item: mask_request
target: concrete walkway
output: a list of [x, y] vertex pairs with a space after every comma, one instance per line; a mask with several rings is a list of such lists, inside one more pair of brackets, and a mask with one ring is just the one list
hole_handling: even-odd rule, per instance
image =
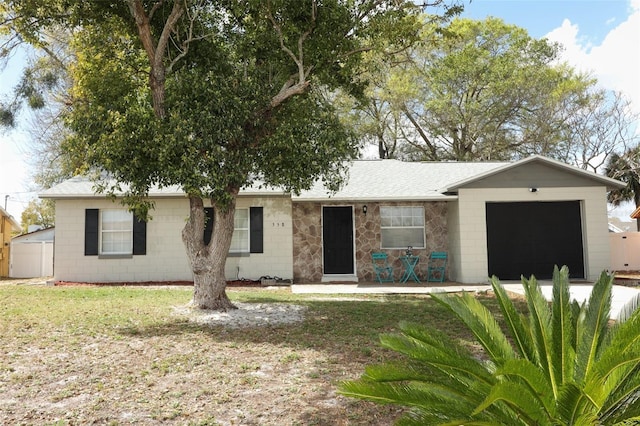
[[439, 286], [433, 286], [434, 283], [414, 284], [408, 284], [390, 283], [386, 284], [366, 283], [359, 283], [357, 284], [297, 284], [291, 285], [291, 291], [295, 294], [423, 294], [449, 292], [474, 292], [491, 290], [489, 285], [463, 285], [455, 283], [443, 283]]
[[[457, 283], [443, 283], [435, 286], [431, 283], [415, 284], [395, 284], [360, 283], [356, 284], [295, 284], [290, 286], [293, 294], [415, 294], [473, 292], [485, 292], [491, 289], [490, 285], [464, 285]], [[611, 319], [616, 319], [621, 309], [627, 302], [635, 297], [640, 293], [640, 289], [636, 288], [614, 285], [612, 291]], [[591, 293], [592, 284], [571, 284], [570, 289], [571, 298], [581, 303], [587, 300]], [[524, 289], [521, 283], [515, 282], [503, 282], [502, 284], [507, 291], [520, 295], [524, 295]], [[550, 282], [540, 282], [543, 295], [549, 301], [552, 297], [552, 286]]]

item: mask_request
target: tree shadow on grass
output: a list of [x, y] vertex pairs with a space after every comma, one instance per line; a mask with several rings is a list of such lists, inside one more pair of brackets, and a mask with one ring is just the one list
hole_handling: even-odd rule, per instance
[[[255, 303], [297, 305], [306, 307], [301, 321], [287, 324], [275, 324], [235, 327], [231, 324], [199, 323], [191, 320], [189, 315], [176, 314], [164, 321], [146, 325], [122, 327], [118, 332], [124, 336], [133, 336], [145, 338], [178, 335], [191, 335], [196, 334], [206, 336], [211, 342], [266, 343], [286, 345], [295, 348], [310, 348], [339, 350], [343, 345], [377, 346], [379, 334], [396, 331], [400, 321], [407, 321], [430, 325], [457, 335], [467, 331], [453, 318], [452, 314], [430, 299], [411, 297], [395, 297], [384, 299], [345, 301], [324, 300], [286, 301], [264, 298], [255, 299]], [[244, 303], [254, 303], [252, 299], [245, 299]]]
[[[229, 364], [222, 364], [221, 368], [239, 369], [239, 365], [272, 363], [273, 373], [287, 375], [298, 369], [307, 369], [297, 379], [307, 395], [297, 397], [301, 406], [296, 416], [299, 424], [333, 425], [336, 418], [345, 419], [345, 409], [350, 424], [375, 424], [374, 419], [383, 419], [389, 423], [401, 413], [397, 407], [376, 405], [339, 397], [335, 394], [339, 381], [349, 378], [355, 378], [364, 371], [365, 366], [395, 359], [398, 355], [379, 346], [379, 334], [396, 332], [399, 321], [411, 321], [432, 326], [464, 340], [471, 338], [450, 312], [428, 298], [408, 296], [394, 296], [369, 300], [326, 300], [284, 301], [274, 298], [268, 301], [264, 298], [244, 299], [244, 303], [272, 303], [302, 305], [307, 308], [303, 321], [292, 324], [233, 328], [228, 326], [198, 324], [182, 316], [169, 316], [151, 324], [124, 327], [118, 331], [122, 336], [146, 340], [155, 345], [173, 345], [176, 341], [193, 346], [193, 354], [168, 352], [164, 355], [170, 359], [177, 356], [182, 362], [189, 357], [199, 359], [208, 351], [216, 356], [229, 357]], [[266, 358], [258, 356], [262, 361], [251, 359], [263, 350], [267, 351]], [[246, 373], [249, 381], [252, 373]]]

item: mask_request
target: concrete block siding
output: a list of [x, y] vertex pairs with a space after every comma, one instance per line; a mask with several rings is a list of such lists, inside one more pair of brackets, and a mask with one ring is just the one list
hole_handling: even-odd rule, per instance
[[[184, 198], [162, 198], [156, 200], [155, 209], [151, 212], [152, 218], [147, 225], [147, 254], [123, 259], [108, 259], [84, 255], [84, 211], [89, 208], [106, 209], [123, 208], [119, 203], [104, 199], [93, 198], [89, 199], [56, 199], [56, 210], [55, 279], [64, 281], [87, 282], [180, 281], [191, 281], [192, 277], [181, 236], [181, 232], [188, 217], [188, 200]], [[264, 253], [252, 253], [237, 257], [229, 257], [226, 266], [227, 279], [243, 278], [256, 279], [263, 275], [278, 276], [285, 279], [292, 278], [291, 200], [284, 197], [263, 197], [259, 198], [239, 197], [236, 208], [263, 207]]]
[[457, 231], [450, 234], [450, 245], [452, 249], [452, 270], [456, 272], [452, 279], [466, 283], [487, 281], [488, 265], [485, 203], [491, 202], [555, 201], [576, 200], [581, 202], [581, 211], [585, 272], [587, 280], [595, 280], [603, 270], [608, 269], [610, 247], [607, 223], [606, 188], [600, 185], [599, 187], [582, 187], [578, 190], [568, 187], [541, 188], [536, 192], [531, 192], [526, 188], [460, 188], [456, 207], [449, 210], [449, 221], [456, 224]]
[[[485, 283], [488, 279], [486, 204], [494, 202], [579, 201], [582, 232], [585, 278], [592, 281], [605, 269], [609, 269], [610, 249], [607, 221], [606, 190], [624, 187], [624, 183], [544, 157], [534, 156], [511, 163], [402, 162], [397, 160], [353, 161], [345, 187], [334, 193], [328, 190], [320, 180], [310, 189], [299, 194], [287, 194], [281, 189], [264, 189], [260, 185], [244, 189], [237, 201], [238, 208], [263, 206], [264, 253], [231, 255], [227, 258], [226, 271], [228, 279], [243, 278], [256, 279], [266, 275], [307, 283], [336, 280], [368, 282], [374, 279], [370, 257], [371, 252], [381, 250], [380, 205], [424, 206], [426, 247], [413, 251], [422, 258], [417, 276], [424, 279], [428, 252], [446, 250], [449, 254], [447, 279], [463, 283]], [[188, 214], [188, 201], [179, 188], [156, 188], [151, 196], [156, 202], [153, 218], [147, 225], [147, 255], [124, 259], [101, 259], [96, 256], [84, 256], [84, 213], [87, 208], [102, 209], [123, 207], [94, 193], [92, 184], [87, 178], [75, 177], [46, 191], [40, 196], [56, 200], [55, 278], [70, 281], [163, 281], [192, 279], [180, 234]], [[347, 206], [353, 209], [354, 272], [335, 276], [323, 274], [322, 206]], [[398, 259], [403, 250], [386, 250], [397, 269], [401, 269]]]

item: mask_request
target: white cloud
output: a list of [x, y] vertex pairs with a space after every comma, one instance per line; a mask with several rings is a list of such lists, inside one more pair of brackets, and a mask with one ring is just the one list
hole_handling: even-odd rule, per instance
[[[613, 27], [599, 45], [594, 45], [585, 41], [586, 37], [581, 37], [579, 26], [565, 19], [560, 27], [553, 30], [545, 36], [549, 40], [561, 43], [564, 47], [562, 59], [580, 71], [587, 72], [596, 77], [603, 88], [622, 92], [631, 103], [634, 111], [640, 115], [640, 0], [631, 0], [629, 15], [626, 20]], [[629, 220], [630, 213], [634, 210], [635, 206], [629, 202], [611, 210], [608, 214]]]
[[560, 43], [565, 47], [561, 58], [579, 70], [588, 72], [597, 78], [603, 88], [622, 92], [632, 103], [634, 110], [640, 114], [640, 0], [631, 0], [630, 5], [630, 13], [626, 20], [610, 30], [600, 45], [593, 45], [581, 40], [579, 27], [566, 18], [560, 27], [553, 30], [544, 37]]

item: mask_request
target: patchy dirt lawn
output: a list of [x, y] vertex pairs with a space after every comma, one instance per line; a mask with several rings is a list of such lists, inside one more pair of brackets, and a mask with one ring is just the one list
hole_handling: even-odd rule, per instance
[[377, 347], [376, 335], [397, 325], [395, 319], [365, 320], [363, 324], [350, 324], [370, 317], [382, 300], [365, 301], [355, 314], [349, 312], [352, 301], [304, 303], [303, 320], [287, 325], [267, 325], [236, 328], [221, 324], [210, 325], [192, 321], [184, 312], [176, 312], [176, 305], [183, 306], [190, 296], [190, 289], [158, 290], [148, 301], [143, 289], [117, 289], [103, 290], [34, 286], [16, 289], [4, 281], [0, 293], [0, 424], [51, 425], [109, 424], [178, 425], [391, 425], [401, 412], [396, 408], [376, 405], [345, 398], [336, 394], [337, 385], [343, 380], [358, 377], [367, 365], [384, 359], [387, 354]]

